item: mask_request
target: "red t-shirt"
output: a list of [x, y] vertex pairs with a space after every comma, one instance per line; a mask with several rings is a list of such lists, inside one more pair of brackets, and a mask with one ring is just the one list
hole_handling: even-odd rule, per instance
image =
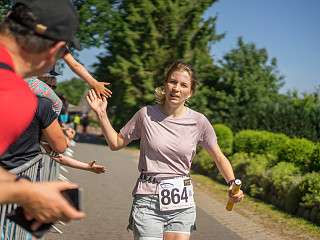
[[[9, 54], [4, 46], [0, 44], [0, 155], [4, 153], [11, 143], [12, 144], [29, 125], [36, 111], [37, 104], [37, 100], [35, 96], [31, 91], [28, 86], [22, 78], [14, 72], [14, 64]], [[3, 68], [3, 66], [8, 66], [13, 69], [11, 70]]]

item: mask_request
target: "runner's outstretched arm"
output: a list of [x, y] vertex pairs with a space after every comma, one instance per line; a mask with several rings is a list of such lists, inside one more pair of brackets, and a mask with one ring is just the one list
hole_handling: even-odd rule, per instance
[[[233, 181], [235, 178], [233, 170], [229, 160], [226, 157], [221, 150], [217, 142], [214, 143], [214, 144], [210, 146], [206, 149], [210, 155], [214, 160], [217, 167], [222, 175], [226, 181], [227, 182]], [[229, 199], [234, 202], [240, 202], [244, 196], [242, 190], [241, 190], [236, 194], [231, 194], [231, 185], [228, 190]]]
[[88, 94], [86, 98], [89, 105], [93, 110], [96, 114], [98, 118], [104, 135], [109, 147], [112, 151], [114, 151], [118, 150], [127, 146], [128, 142], [126, 142], [122, 135], [115, 131], [110, 122], [106, 112], [107, 105], [108, 103], [106, 98], [99, 99], [96, 94], [94, 90], [91, 89]]

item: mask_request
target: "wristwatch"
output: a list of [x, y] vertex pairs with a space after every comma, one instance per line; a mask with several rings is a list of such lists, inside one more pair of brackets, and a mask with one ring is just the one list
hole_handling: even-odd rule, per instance
[[227, 183], [229, 187], [230, 186], [235, 182], [235, 179], [231, 179], [233, 180], [229, 180]]

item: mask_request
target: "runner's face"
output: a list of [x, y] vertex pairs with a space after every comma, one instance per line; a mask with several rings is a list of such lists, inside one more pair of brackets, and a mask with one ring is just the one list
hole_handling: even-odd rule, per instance
[[166, 99], [167, 104], [178, 105], [184, 104], [187, 99], [192, 96], [191, 85], [191, 79], [189, 73], [185, 71], [176, 71], [171, 74], [165, 85]]

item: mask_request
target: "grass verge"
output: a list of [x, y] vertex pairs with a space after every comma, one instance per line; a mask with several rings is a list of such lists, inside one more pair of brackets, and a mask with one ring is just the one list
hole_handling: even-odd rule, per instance
[[[250, 220], [263, 226], [270, 231], [279, 235], [284, 239], [299, 240], [320, 240], [320, 227], [308, 221], [283, 212], [279, 210], [274, 206], [248, 196], [245, 196], [244, 201], [240, 204], [235, 206], [235, 211], [244, 216], [249, 218]], [[226, 202], [226, 186], [215, 181], [208, 177], [194, 173], [192, 175], [193, 180], [198, 188], [212, 196], [216, 199], [222, 202]]]

